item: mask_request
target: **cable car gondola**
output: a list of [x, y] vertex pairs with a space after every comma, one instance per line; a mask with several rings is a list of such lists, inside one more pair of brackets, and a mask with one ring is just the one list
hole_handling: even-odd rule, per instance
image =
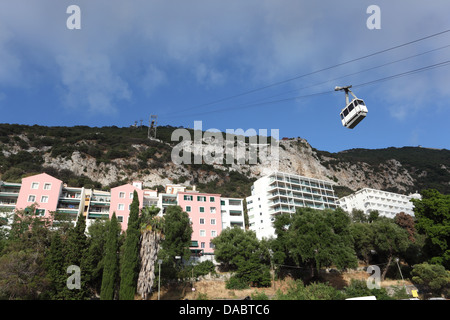
[[[342, 125], [350, 129], [352, 129], [367, 116], [368, 110], [363, 100], [356, 97], [350, 89], [353, 86], [349, 85], [351, 86], [341, 87], [336, 86], [335, 91], [345, 90], [346, 99], [346, 107], [342, 110], [340, 114]], [[349, 93], [355, 98], [349, 103], [349, 98], [348, 93]]]

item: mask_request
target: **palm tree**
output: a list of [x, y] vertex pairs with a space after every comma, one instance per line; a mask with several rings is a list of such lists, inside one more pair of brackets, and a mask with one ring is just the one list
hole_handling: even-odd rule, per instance
[[151, 292], [153, 282], [155, 278], [154, 269], [155, 264], [160, 247], [160, 243], [164, 237], [163, 230], [164, 222], [164, 218], [157, 215], [160, 209], [154, 206], [149, 207], [144, 207], [141, 212], [141, 245], [140, 249], [141, 267], [138, 278], [137, 291], [141, 296], [143, 300], [147, 300], [148, 296]]

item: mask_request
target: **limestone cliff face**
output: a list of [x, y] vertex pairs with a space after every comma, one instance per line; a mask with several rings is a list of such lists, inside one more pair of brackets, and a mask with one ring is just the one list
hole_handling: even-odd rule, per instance
[[[170, 161], [161, 168], [139, 169], [136, 156], [128, 158], [115, 159], [108, 163], [97, 163], [95, 158], [77, 151], [73, 152], [70, 158], [52, 157], [49, 152], [44, 155], [44, 167], [51, 167], [59, 170], [66, 169], [77, 175], [86, 175], [94, 181], [98, 181], [103, 185], [108, 185], [116, 181], [126, 180], [139, 180], [150, 186], [167, 184], [181, 179], [187, 186], [194, 178], [201, 183], [206, 183], [219, 178], [216, 170], [234, 170], [251, 178], [257, 178], [278, 168], [279, 171], [333, 181], [339, 185], [355, 190], [366, 187], [381, 189], [396, 189], [401, 192], [410, 192], [414, 186], [415, 181], [411, 175], [397, 159], [386, 160], [375, 167], [365, 162], [349, 162], [337, 161], [335, 157], [319, 154], [305, 139], [298, 138], [294, 139], [279, 141], [278, 167], [274, 166], [276, 159], [271, 155], [266, 159], [262, 159], [255, 165], [246, 164], [242, 165], [235, 164], [228, 166], [217, 164], [213, 166], [215, 170], [195, 169], [185, 165], [176, 165]], [[146, 145], [135, 145], [134, 148], [141, 151], [147, 149]], [[148, 163], [154, 161], [149, 158]]]

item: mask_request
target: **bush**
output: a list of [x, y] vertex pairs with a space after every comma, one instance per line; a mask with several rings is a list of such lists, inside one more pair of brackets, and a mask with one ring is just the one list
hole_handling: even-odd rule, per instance
[[210, 273], [215, 274], [215, 267], [213, 262], [209, 260], [207, 260], [200, 263], [194, 267], [194, 275], [197, 277], [206, 275]]
[[249, 288], [249, 286], [246, 281], [243, 281], [239, 276], [235, 275], [232, 275], [226, 282], [226, 289], [234, 289], [238, 290], [247, 289]]
[[414, 265], [412, 272], [412, 281], [417, 284], [423, 285], [425, 290], [430, 292], [432, 294], [439, 295], [443, 294], [448, 295], [448, 290], [450, 287], [450, 272], [445, 269], [442, 265], [438, 265], [425, 263]]
[[391, 300], [394, 299], [390, 297], [387, 292], [385, 288], [377, 289], [370, 289], [367, 287], [367, 283], [365, 281], [352, 279], [350, 284], [345, 290], [346, 299], [347, 298], [359, 297], [366, 296], [374, 296], [379, 300]]
[[312, 283], [311, 285], [305, 286], [301, 280], [297, 280], [292, 284], [290, 285], [286, 293], [282, 293], [279, 289], [277, 292], [276, 296], [278, 300], [343, 300], [346, 295], [341, 292], [333, 287], [325, 283]]

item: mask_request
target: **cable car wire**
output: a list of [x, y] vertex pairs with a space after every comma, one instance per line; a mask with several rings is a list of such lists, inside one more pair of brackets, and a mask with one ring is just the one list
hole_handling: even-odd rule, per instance
[[[253, 107], [284, 102], [318, 96], [330, 94], [336, 92], [333, 90], [326, 91], [292, 97], [281, 99], [262, 102], [249, 104], [238, 106], [212, 110], [207, 111], [195, 114], [171, 116], [171, 118], [175, 118], [191, 116], [196, 116], [215, 113], [219, 112], [235, 110], [240, 110]], [[450, 65], [450, 60], [449, 60], [408, 71], [377, 79], [363, 83], [354, 85], [351, 87], [361, 87], [391, 80], [398, 78], [426, 71], [433, 69]]]
[[414, 40], [382, 50], [353, 59], [311, 72], [297, 76], [281, 81], [277, 82], [258, 88], [220, 99], [210, 102], [191, 107], [183, 110], [183, 111], [187, 111], [211, 105], [233, 99], [266, 89], [283, 84], [309, 76], [336, 68], [345, 65], [368, 58], [397, 49], [425, 40], [442, 35], [446, 33], [450, 32], [450, 28], [446, 30], [442, 31]]

